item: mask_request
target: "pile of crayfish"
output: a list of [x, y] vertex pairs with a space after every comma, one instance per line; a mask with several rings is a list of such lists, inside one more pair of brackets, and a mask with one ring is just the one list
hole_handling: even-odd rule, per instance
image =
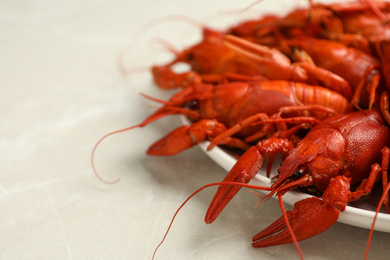
[[[388, 170], [390, 154], [390, 114], [389, 110], [390, 68], [390, 2], [364, 0], [339, 4], [324, 4], [309, 2], [309, 7], [295, 10], [284, 16], [267, 15], [254, 20], [245, 21], [223, 31], [204, 27], [202, 41], [182, 51], [173, 51], [175, 58], [167, 64], [153, 66], [151, 70], [156, 85], [163, 89], [177, 89], [176, 93], [167, 101], [145, 96], [163, 105], [142, 123], [123, 130], [143, 127], [167, 115], [183, 115], [189, 118], [193, 124], [181, 126], [153, 144], [147, 151], [148, 155], [170, 156], [181, 152], [205, 140], [211, 141], [208, 150], [220, 145], [236, 152], [238, 161], [221, 183], [213, 184], [219, 186], [205, 217], [206, 223], [212, 223], [241, 188], [248, 187], [263, 190], [266, 195], [260, 195], [261, 202], [275, 195], [281, 200], [286, 192], [298, 189], [317, 195], [297, 202], [292, 211], [285, 212], [281, 218], [253, 237], [253, 247], [274, 246], [287, 243], [295, 243], [301, 256], [297, 242], [319, 234], [334, 224], [349, 202], [353, 202], [370, 193], [375, 183], [382, 182], [383, 195], [377, 209], [383, 206], [390, 213]], [[282, 163], [270, 187], [258, 187], [248, 184], [261, 169], [264, 159], [268, 160], [266, 173], [270, 177], [273, 162], [278, 155]], [[180, 63], [189, 64], [190, 70], [176, 73], [173, 66]]]

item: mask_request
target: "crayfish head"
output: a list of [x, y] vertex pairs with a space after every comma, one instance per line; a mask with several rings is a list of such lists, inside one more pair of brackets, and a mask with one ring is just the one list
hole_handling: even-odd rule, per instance
[[217, 73], [221, 72], [230, 65], [231, 59], [234, 56], [231, 50], [223, 44], [223, 37], [224, 33], [208, 28], [204, 28], [203, 33], [203, 37], [202, 41], [195, 45], [177, 54], [176, 62], [182, 62], [190, 65], [191, 69], [200, 73]]
[[328, 185], [331, 178], [333, 178], [338, 175], [343, 166], [343, 156], [345, 148], [345, 141], [340, 132], [331, 128], [325, 127], [313, 129], [291, 152], [286, 158], [279, 169], [279, 173], [277, 181], [273, 184], [274, 189], [280, 189], [280, 187], [288, 185], [291, 189], [298, 186], [303, 187], [314, 185], [318, 191], [324, 191]]
[[208, 84], [196, 84], [198, 85], [189, 86], [185, 88], [173, 95], [169, 101], [165, 101], [154, 98], [144, 94], [141, 94], [145, 97], [153, 101], [163, 104], [164, 105], [147, 118], [140, 124], [137, 126], [141, 127], [161, 118], [170, 115], [180, 114], [188, 117], [192, 120], [200, 120], [199, 106], [199, 102], [210, 98], [213, 86]]
[[299, 175], [299, 177], [298, 178], [295, 174], [289, 178], [285, 180], [282, 184], [278, 185], [273, 184], [272, 188], [273, 190], [268, 196], [272, 195], [276, 193], [281, 194], [283, 194], [288, 191], [293, 190], [294, 190], [300, 187], [305, 187], [303, 188], [309, 187], [313, 185], [313, 180], [312, 176], [306, 173], [306, 174]]
[[170, 100], [166, 103], [164, 107], [166, 111], [172, 111], [172, 114], [182, 114], [196, 120], [199, 120], [199, 113], [198, 113], [201, 102], [210, 99], [212, 92], [213, 86], [210, 84], [198, 84], [189, 86], [178, 92], [172, 96]]

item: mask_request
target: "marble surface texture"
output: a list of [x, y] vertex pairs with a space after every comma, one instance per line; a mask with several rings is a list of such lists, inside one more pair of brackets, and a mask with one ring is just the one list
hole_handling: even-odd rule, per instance
[[[192, 192], [206, 184], [222, 180], [227, 172], [216, 164], [197, 147], [172, 157], [153, 157], [145, 155], [146, 147], [181, 123], [177, 117], [164, 118], [145, 127], [111, 136], [102, 142], [96, 151], [95, 164], [101, 177], [110, 181], [121, 179], [115, 185], [105, 185], [94, 176], [90, 162], [92, 148], [101, 137], [109, 132], [135, 125], [152, 113], [159, 104], [143, 98], [140, 92], [165, 100], [174, 92], [159, 91], [153, 83], [148, 68], [153, 64], [161, 64], [173, 58], [159, 38], [180, 49], [195, 43], [201, 37], [199, 24], [173, 15], [183, 15], [221, 29], [265, 12], [285, 12], [295, 5], [307, 1], [265, 0], [248, 11], [236, 12], [251, 4], [251, 0], [236, 1], [178, 0], [157, 1], [89, 0], [26, 1], [2, 0], [0, 6], [0, 259], [151, 259], [154, 249], [161, 240], [175, 211]], [[157, 253], [156, 259], [300, 259], [293, 244], [255, 250], [250, 244], [252, 236], [270, 224], [282, 214], [276, 200], [269, 200], [255, 208], [256, 198], [250, 193], [242, 190], [216, 222], [210, 225], [204, 224], [203, 217], [216, 188], [208, 188], [193, 198], [178, 215], [166, 240]], [[299, 243], [306, 259], [363, 259], [369, 230], [337, 223], [324, 233]], [[369, 259], [388, 259], [390, 234], [374, 231]], [[118, 59], [129, 72], [125, 75], [118, 70]]]

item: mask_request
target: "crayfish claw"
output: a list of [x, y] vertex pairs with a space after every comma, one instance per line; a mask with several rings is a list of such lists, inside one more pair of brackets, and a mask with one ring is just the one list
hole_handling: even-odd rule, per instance
[[[248, 183], [257, 173], [261, 167], [263, 162], [263, 157], [256, 147], [257, 146], [252, 146], [243, 154], [222, 182], [227, 182]], [[241, 186], [228, 184], [224, 185], [220, 185], [210, 205], [205, 217], [205, 222], [209, 224], [213, 222], [218, 216], [224, 208], [236, 194], [241, 188]]]
[[192, 147], [200, 142], [205, 140], [209, 136], [214, 136], [226, 130], [225, 126], [215, 120], [207, 119], [203, 119], [189, 126], [185, 125], [177, 128], [169, 133], [164, 137], [157, 141], [148, 149], [147, 153], [148, 155], [163, 156], [169, 156], [174, 155]]
[[[316, 197], [312, 197], [297, 202], [294, 206], [293, 211], [287, 211], [287, 217], [298, 242], [299, 241], [312, 237], [321, 233], [334, 224], [337, 220], [340, 212], [338, 209], [327, 204], [322, 200]], [[289, 232], [282, 216], [268, 227], [254, 236], [252, 246], [257, 247], [264, 247], [273, 246], [290, 243], [293, 243], [293, 238]]]
[[[333, 225], [337, 220], [341, 211], [343, 211], [348, 200], [349, 180], [343, 176], [338, 176], [332, 180], [321, 198], [316, 197], [312, 197], [304, 199], [295, 203], [293, 210], [286, 212], [288, 222], [292, 229], [297, 241], [300, 241], [317, 235], [323, 232]], [[274, 246], [294, 242], [292, 236], [287, 228], [284, 217], [282, 216], [268, 227], [254, 236], [252, 245], [255, 247], [263, 247]]]
[[[282, 244], [288, 243], [292, 242], [291, 236], [286, 228], [286, 226], [283, 217], [281, 217], [278, 219], [268, 227], [257, 234], [252, 238], [252, 246], [257, 247], [265, 247]], [[288, 211], [287, 214], [289, 221], [291, 221], [291, 215], [292, 215], [291, 211]]]

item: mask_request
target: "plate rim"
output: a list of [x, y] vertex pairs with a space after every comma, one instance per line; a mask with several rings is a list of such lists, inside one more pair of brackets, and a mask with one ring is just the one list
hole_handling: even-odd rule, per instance
[[[345, 211], [341, 212], [337, 221], [345, 224], [368, 229], [372, 229], [372, 222], [375, 215], [374, 211], [359, 208], [350, 206], [347, 205]], [[238, 160], [226, 152], [218, 146], [214, 147], [211, 151], [206, 151], [210, 141], [205, 140], [198, 144], [201, 150], [216, 163], [221, 167], [227, 171], [229, 171]], [[390, 233], [390, 214], [384, 213], [378, 213], [377, 219], [375, 225], [374, 230]], [[293, 206], [298, 201], [308, 197], [314, 197], [311, 195], [296, 191], [290, 191], [283, 195], [283, 203]], [[257, 184], [262, 186], [266, 185], [268, 187], [272, 180], [261, 174], [257, 174], [250, 182], [252, 184]], [[187, 125], [191, 124], [190, 120], [181, 114], [180, 118], [183, 124]], [[273, 200], [277, 198], [272, 195]], [[264, 170], [260, 170], [260, 172], [264, 172]]]

